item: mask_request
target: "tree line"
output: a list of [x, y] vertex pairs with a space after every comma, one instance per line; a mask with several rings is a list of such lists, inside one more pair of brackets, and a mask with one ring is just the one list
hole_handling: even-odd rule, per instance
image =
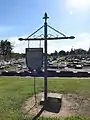
[[21, 53], [23, 54], [18, 53], [14, 53], [13, 50], [14, 46], [12, 44], [9, 40], [1, 40], [0, 43], [0, 59], [8, 60], [9, 59], [14, 58], [18, 59], [19, 58], [25, 57], [25, 54]]
[[54, 53], [50, 53], [49, 56], [62, 56], [60, 57], [64, 56], [69, 55], [75, 56], [73, 55], [90, 55], [90, 48], [87, 50], [85, 50], [81, 48], [77, 49], [71, 49], [70, 51], [66, 51], [62, 50], [58, 52], [56, 50]]

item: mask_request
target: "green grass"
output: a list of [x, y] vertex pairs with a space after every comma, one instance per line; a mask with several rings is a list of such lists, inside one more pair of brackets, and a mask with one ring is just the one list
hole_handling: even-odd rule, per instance
[[[20, 111], [21, 106], [24, 101], [28, 98], [33, 95], [33, 80], [32, 78], [28, 78], [12, 77], [1, 77], [0, 80], [0, 120], [24, 120]], [[57, 79], [50, 79], [49, 77], [48, 82], [48, 91], [51, 91], [61, 93], [76, 93], [84, 95], [90, 97], [90, 79], [85, 80], [83, 79]], [[37, 78], [36, 83], [37, 92], [39, 92], [43, 90], [43, 79], [39, 78]], [[59, 120], [89, 120], [89, 119], [77, 117], [71, 117], [69, 118], [63, 118]], [[42, 118], [37, 119], [40, 120], [57, 120], [59, 119]], [[29, 120], [28, 118], [27, 120]]]

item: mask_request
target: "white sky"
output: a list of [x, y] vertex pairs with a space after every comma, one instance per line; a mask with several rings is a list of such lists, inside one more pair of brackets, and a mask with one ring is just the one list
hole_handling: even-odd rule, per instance
[[72, 12], [87, 12], [90, 8], [90, 0], [66, 0], [66, 6], [69, 10], [69, 13], [72, 14], [74, 13]]

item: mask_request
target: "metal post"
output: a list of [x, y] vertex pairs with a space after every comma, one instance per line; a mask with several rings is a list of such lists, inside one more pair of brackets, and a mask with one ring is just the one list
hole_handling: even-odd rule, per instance
[[45, 52], [44, 56], [45, 54], [44, 59], [44, 63], [45, 61], [44, 66], [44, 74], [45, 72], [44, 79], [44, 101], [48, 100], [47, 99], [47, 17], [48, 19], [47, 14], [46, 12], [45, 15], [43, 19], [45, 19], [44, 28], [44, 39], [45, 37], [44, 46]]
[[35, 101], [35, 106], [37, 102], [36, 99], [36, 70], [33, 70], [34, 76], [34, 89]]

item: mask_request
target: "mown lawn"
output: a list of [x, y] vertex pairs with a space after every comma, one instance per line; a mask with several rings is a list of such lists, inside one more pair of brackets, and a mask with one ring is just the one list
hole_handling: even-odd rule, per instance
[[[0, 80], [0, 120], [25, 120], [22, 116], [22, 113], [20, 111], [21, 106], [24, 101], [28, 98], [33, 95], [33, 78], [29, 78], [11, 77], [1, 77]], [[90, 97], [90, 79], [75, 79], [71, 78], [69, 79], [55, 78], [53, 79], [49, 78], [48, 81], [48, 91], [50, 91], [62, 93], [76, 93], [84, 95], [87, 97]], [[37, 92], [39, 92], [43, 90], [43, 79], [41, 78], [37, 78], [36, 80], [36, 84]], [[72, 117], [68, 118], [60, 118], [60, 120], [90, 120], [90, 118], [89, 118]], [[40, 118], [37, 120], [55, 120], [57, 119], [44, 118]], [[26, 119], [26, 120], [30, 120], [28, 119], [30, 118]]]

